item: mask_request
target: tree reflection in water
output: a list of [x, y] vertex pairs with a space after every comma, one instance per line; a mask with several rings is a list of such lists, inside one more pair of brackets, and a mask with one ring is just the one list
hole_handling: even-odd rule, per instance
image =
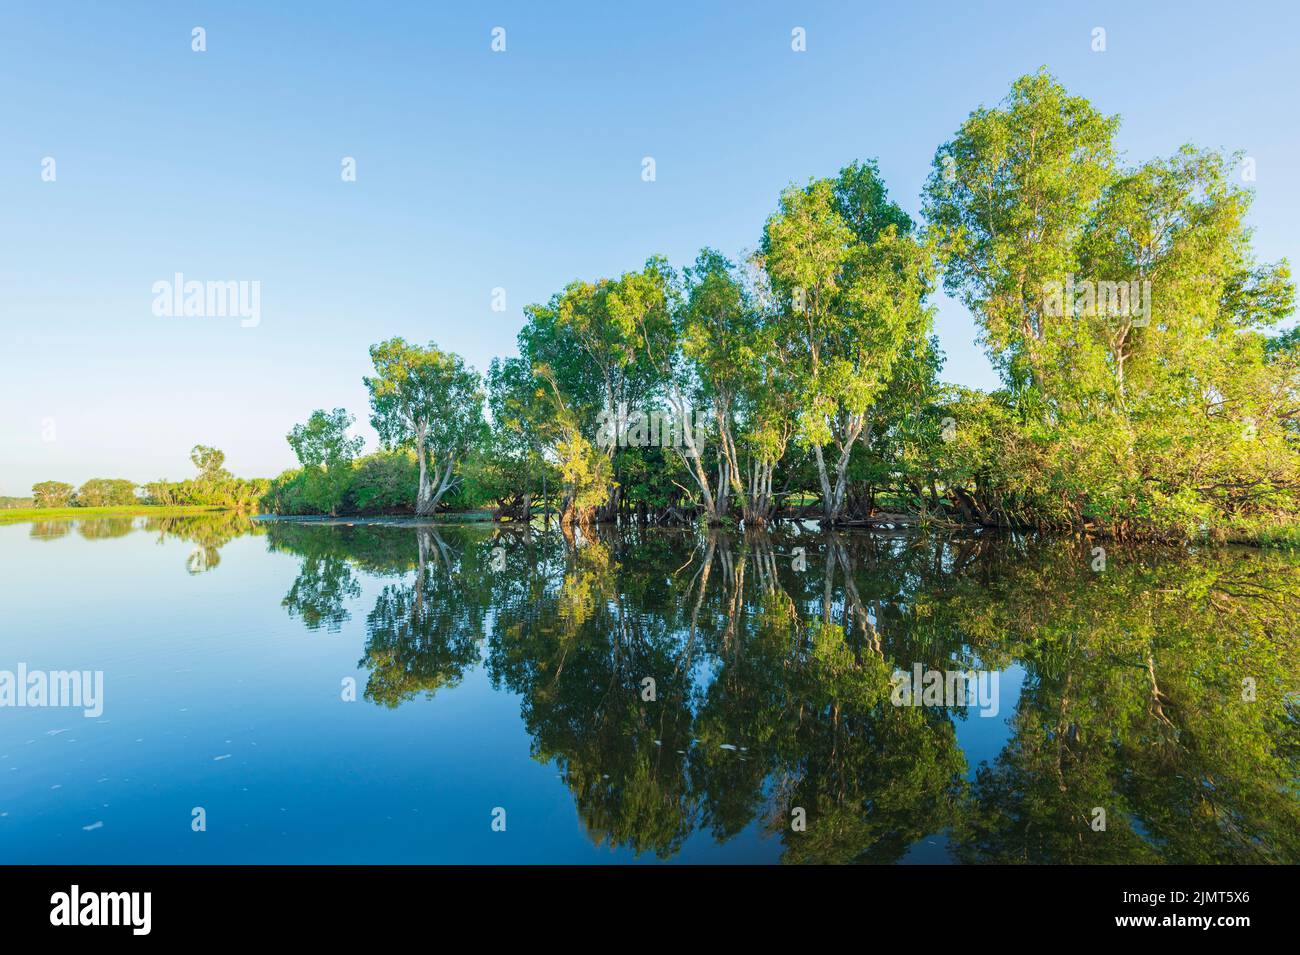
[[[494, 685], [519, 695], [534, 758], [557, 765], [592, 841], [670, 858], [696, 830], [723, 842], [755, 823], [782, 841], [787, 862], [894, 862], [923, 840], [939, 840], [962, 862], [1300, 862], [1300, 720], [1295, 701], [1300, 665], [1300, 568], [1294, 558], [1258, 551], [1110, 548], [1105, 572], [1093, 572], [1089, 543], [1018, 536], [967, 538], [856, 533], [699, 533], [632, 529], [558, 533], [465, 526], [338, 526], [274, 523], [266, 525], [270, 547], [302, 556], [302, 572], [283, 604], [310, 627], [341, 628], [361, 575], [380, 578], [383, 584], [366, 620], [367, 699], [391, 707], [454, 685], [482, 660]], [[928, 670], [1023, 669], [1019, 698], [999, 714], [1007, 740], [994, 760], [971, 766], [957, 731], [977, 710], [892, 705], [890, 677], [919, 663]], [[795, 806], [807, 812], [806, 832], [790, 828]], [[1107, 813], [1104, 833], [1090, 827], [1097, 807]], [[654, 679], [654, 700], [643, 699], [646, 677]]]

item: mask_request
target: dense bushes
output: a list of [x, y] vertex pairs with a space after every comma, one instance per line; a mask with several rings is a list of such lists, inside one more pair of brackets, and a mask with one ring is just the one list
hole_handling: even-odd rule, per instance
[[76, 494], [75, 489], [71, 484], [55, 481], [45, 481], [34, 485], [32, 489], [34, 506], [41, 508], [55, 508], [72, 506]]
[[221, 479], [209, 482], [191, 479], [177, 482], [161, 480], [141, 485], [143, 502], [150, 505], [219, 507], [241, 510], [256, 510], [270, 485], [270, 481], [262, 478], [247, 479], [227, 475]]
[[124, 479], [92, 479], [87, 481], [78, 489], [76, 497], [79, 506], [92, 507], [119, 506], [137, 503], [134, 483]]
[[347, 464], [341, 475], [330, 481], [320, 468], [302, 467], [286, 471], [271, 481], [261, 503], [262, 510], [284, 515], [405, 513], [412, 511], [418, 479], [418, 466], [412, 450], [378, 451]]
[[214, 448], [198, 445], [192, 449], [191, 458], [200, 474], [195, 478], [178, 481], [159, 480], [138, 486], [126, 479], [91, 479], [74, 491], [71, 485], [56, 481], [41, 482], [33, 486], [34, 506], [38, 508], [123, 506], [138, 505], [163, 506], [197, 506], [225, 508], [247, 511], [256, 509], [271, 483], [265, 479], [247, 479], [235, 477], [223, 467], [224, 453]]

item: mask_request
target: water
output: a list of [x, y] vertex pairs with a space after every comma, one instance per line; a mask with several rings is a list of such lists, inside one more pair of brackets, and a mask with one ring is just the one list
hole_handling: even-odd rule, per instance
[[[1300, 562], [1249, 549], [1180, 551], [1110, 547], [1100, 572], [1089, 544], [1028, 538], [796, 533], [747, 535], [648, 531], [566, 536], [478, 526], [265, 522], [229, 515], [178, 519], [123, 518], [0, 525], [0, 669], [103, 671], [103, 714], [53, 707], [0, 707], [0, 863], [401, 862], [491, 863], [676, 862], [1300, 862], [1300, 632]], [[970, 706], [895, 706], [891, 676], [925, 670], [996, 673], [996, 694]]]

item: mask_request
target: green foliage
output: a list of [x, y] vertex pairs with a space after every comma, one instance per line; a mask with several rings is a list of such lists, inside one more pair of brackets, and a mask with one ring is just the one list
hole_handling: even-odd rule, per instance
[[410, 509], [411, 489], [418, 481], [418, 468], [414, 453], [408, 450], [380, 451], [359, 459], [351, 470], [350, 481], [345, 497], [348, 509], [360, 513], [385, 513]]
[[[869, 534], [651, 534], [600, 527], [574, 541], [560, 535], [519, 535], [501, 549], [502, 532], [470, 527], [334, 527], [274, 522], [266, 528], [272, 548], [302, 557], [301, 572], [284, 599], [285, 609], [309, 628], [334, 628], [364, 613], [366, 700], [388, 708], [454, 686], [482, 658], [494, 685], [517, 695], [533, 758], [559, 772], [591, 842], [670, 859], [692, 835], [724, 841], [754, 825], [767, 829], [789, 863], [896, 862], [944, 831], [947, 852], [963, 862], [1294, 862], [1300, 859], [1300, 806], [1294, 791], [1298, 754], [1295, 703], [1300, 655], [1293, 622], [1300, 600], [1295, 557], [1236, 548], [1183, 550], [1113, 544], [1104, 571], [1095, 571], [1089, 543], [1032, 535], [911, 535], [906, 542]], [[917, 664], [928, 670], [1000, 670], [1003, 709], [987, 716], [1007, 737], [975, 764], [961, 725], [984, 721], [974, 706], [895, 706], [891, 678]], [[368, 606], [357, 606], [361, 574], [386, 578]], [[984, 407], [978, 397], [945, 396], [948, 410]], [[806, 570], [791, 568], [788, 554], [793, 545], [809, 549]], [[1107, 832], [1089, 829], [1093, 806], [1107, 806]], [[791, 807], [807, 811], [807, 829], [791, 828]], [[647, 673], [657, 677], [653, 701], [642, 696]], [[1243, 696], [1244, 674], [1258, 694]]]
[[78, 490], [76, 497], [78, 504], [85, 507], [97, 507], [116, 506], [132, 504], [137, 502], [134, 483], [124, 479], [108, 479], [99, 478], [86, 481]]
[[1063, 330], [1045, 315], [1042, 288], [1078, 269], [1078, 242], [1086, 219], [1114, 174], [1113, 137], [1120, 120], [1102, 115], [1084, 98], [1070, 95], [1052, 76], [1043, 71], [1017, 79], [1002, 105], [974, 110], [953, 139], [938, 149], [925, 191], [924, 211], [944, 266], [944, 285], [980, 317], [990, 352], [1013, 390], [1040, 379], [1050, 351], [1063, 345]]
[[191, 452], [191, 461], [199, 472], [199, 481], [205, 483], [213, 483], [222, 479], [228, 473], [223, 468], [225, 456], [224, 452], [214, 448], [202, 445], [196, 445]]
[[[1245, 222], [1251, 196], [1232, 181], [1232, 158], [1186, 146], [1170, 157], [1124, 166], [1113, 148], [1118, 122], [1041, 71], [1018, 79], [1001, 104], [975, 110], [936, 154], [924, 196], [924, 231], [890, 196], [875, 161], [853, 162], [833, 176], [784, 190], [754, 253], [739, 265], [709, 247], [678, 274], [660, 257], [614, 278], [572, 282], [545, 303], [526, 307], [518, 357], [493, 360], [486, 379], [490, 422], [484, 422], [478, 378], [455, 356], [395, 339], [372, 347], [371, 418], [387, 449], [410, 448], [416, 459], [414, 511], [493, 504], [502, 519], [527, 519], [545, 488], [559, 497], [562, 523], [640, 519], [761, 526], [775, 516], [819, 514], [829, 524], [877, 518], [883, 504], [940, 524], [1056, 528], [1123, 537], [1287, 542], [1300, 517], [1300, 332], [1277, 330], [1294, 311], [1294, 287], [1286, 263], [1257, 263]], [[299, 454], [303, 469], [278, 478], [271, 506], [292, 513], [409, 509], [394, 489], [410, 459], [373, 459], [329, 483], [328, 450]], [[941, 271], [945, 287], [972, 310], [1004, 387], [991, 393], [944, 385], [929, 299]], [[607, 440], [612, 423], [665, 412], [702, 428], [688, 446], [625, 446]], [[295, 428], [295, 447], [345, 432], [342, 410]]]
[[46, 481], [34, 485], [32, 489], [34, 505], [39, 508], [48, 508], [67, 507], [72, 504], [75, 496], [75, 490], [72, 485], [56, 481]]
[[416, 514], [433, 514], [444, 495], [462, 480], [456, 472], [473, 445], [484, 436], [483, 397], [479, 375], [465, 366], [460, 356], [440, 351], [432, 342], [426, 349], [395, 337], [369, 349], [376, 375], [363, 379], [370, 394], [371, 422], [387, 450], [408, 447], [415, 449], [419, 472], [414, 498]]
[[302, 469], [302, 494], [305, 501], [313, 510], [336, 514], [343, 501], [344, 495], [350, 483], [353, 460], [360, 451], [364, 443], [362, 439], [348, 436], [347, 431], [355, 419], [342, 408], [336, 408], [331, 412], [315, 410], [305, 424], [295, 425], [287, 437]]
[[[1180, 538], [1239, 535], [1246, 528], [1295, 522], [1300, 512], [1300, 383], [1291, 332], [1272, 339], [1263, 334], [1292, 313], [1295, 293], [1286, 263], [1260, 264], [1253, 259], [1245, 219], [1251, 195], [1231, 182], [1232, 162], [1217, 153], [1185, 147], [1172, 156], [1118, 169], [1111, 141], [1117, 126], [1043, 72], [1018, 80], [1004, 104], [972, 113], [955, 138], [939, 150], [926, 191], [926, 213], [945, 267], [945, 284], [972, 308], [1007, 389], [1003, 423], [993, 430], [980, 409], [970, 418], [955, 412], [957, 435], [969, 431], [992, 444], [983, 455], [965, 439], [958, 447], [983, 459], [977, 503], [993, 522], [1096, 528], [1115, 534]], [[1131, 288], [1127, 306], [1098, 309], [1095, 301], [1119, 282]], [[1067, 300], [1060, 290], [1078, 281], [1084, 290]]]
[[196, 478], [175, 482], [162, 479], [142, 485], [145, 502], [151, 505], [170, 506], [199, 506], [229, 508], [242, 511], [255, 510], [270, 487], [270, 482], [265, 479], [247, 479], [235, 477], [223, 467], [225, 454], [218, 449], [196, 444], [191, 453], [191, 459], [199, 473]]
[[[339, 491], [335, 507], [326, 509], [338, 514], [383, 514], [410, 513], [412, 509], [412, 490], [418, 482], [419, 470], [414, 451], [407, 448], [388, 451], [382, 450], [362, 457], [351, 463], [343, 476], [344, 482]], [[319, 495], [322, 475], [304, 467], [285, 471], [271, 482], [261, 502], [262, 509], [269, 513], [285, 515], [316, 515], [322, 513]]]
[[[912, 236], [910, 218], [889, 199], [873, 162], [846, 167], [837, 179], [815, 180], [803, 189], [791, 188], [782, 195], [779, 210], [766, 223], [762, 246], [763, 262], [781, 304], [777, 344], [789, 355], [799, 399], [797, 438], [814, 452], [826, 519], [840, 519], [847, 499], [847, 470], [858, 442], [892, 423], [879, 420], [880, 405], [896, 376], [926, 365], [901, 366], [918, 357], [917, 346], [929, 340], [933, 310], [924, 301], [932, 286], [932, 250]], [[829, 464], [823, 449], [830, 445], [833, 451]]]

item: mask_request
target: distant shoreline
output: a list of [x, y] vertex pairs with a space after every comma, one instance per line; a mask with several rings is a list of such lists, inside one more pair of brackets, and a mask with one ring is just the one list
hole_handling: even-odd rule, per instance
[[231, 512], [237, 512], [235, 508], [200, 505], [154, 505], [141, 504], [86, 507], [24, 508], [0, 509], [0, 524], [12, 523], [30, 520], [104, 517], [121, 516], [187, 516]]
[[[381, 525], [414, 527], [432, 525], [493, 523], [493, 512], [486, 510], [444, 512], [432, 517], [420, 517], [413, 514], [327, 515], [280, 515], [269, 513], [250, 513], [237, 508], [197, 505], [172, 506], [139, 504], [95, 507], [21, 508], [0, 509], [0, 526], [28, 521], [134, 516], [177, 517], [230, 513], [244, 513], [252, 520], [263, 523], [304, 523], [349, 526], [377, 526]], [[1300, 549], [1300, 523], [1259, 529], [1253, 533], [1236, 533], [1219, 542], [1202, 540], [1194, 542], [1200, 546], [1244, 546], [1293, 550]], [[1087, 539], [1107, 540], [1109, 535], [1095, 529]]]
[[263, 522], [291, 522], [314, 523], [420, 525], [432, 523], [479, 523], [492, 521], [492, 512], [485, 510], [441, 513], [435, 517], [418, 517], [413, 514], [331, 515], [279, 515], [268, 513], [254, 513], [236, 508], [204, 505], [160, 505], [139, 504], [85, 507], [38, 508], [34, 507], [0, 509], [0, 525], [34, 520], [90, 518], [124, 516], [178, 517], [228, 513], [244, 513], [251, 519]]

